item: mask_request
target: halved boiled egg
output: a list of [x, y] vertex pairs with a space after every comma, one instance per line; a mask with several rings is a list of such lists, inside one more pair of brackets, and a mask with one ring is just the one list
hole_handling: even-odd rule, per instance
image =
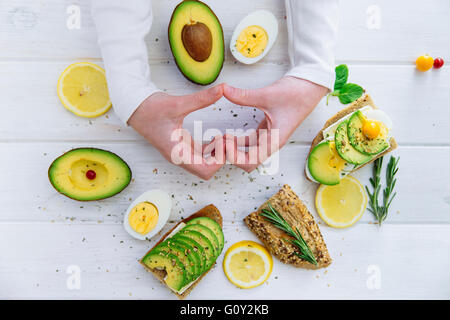
[[266, 55], [273, 45], [278, 35], [278, 22], [275, 16], [270, 12], [266, 10], [258, 10], [248, 15], [242, 19], [235, 29], [231, 39], [230, 50], [235, 58], [242, 63], [247, 64], [252, 64], [262, 59]]
[[172, 206], [172, 202], [170, 196], [165, 192], [161, 190], [150, 190], [139, 196], [129, 207], [124, 217], [124, 228], [132, 237], [142, 240], [149, 239], [159, 232], [164, 226], [169, 218]]

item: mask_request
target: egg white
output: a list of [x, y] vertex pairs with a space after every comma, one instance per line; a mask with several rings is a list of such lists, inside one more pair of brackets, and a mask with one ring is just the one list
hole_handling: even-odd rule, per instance
[[[161, 190], [151, 190], [144, 193], [134, 200], [127, 210], [124, 216], [124, 227], [127, 232], [133, 237], [140, 240], [144, 240], [149, 239], [159, 232], [164, 226], [169, 218], [172, 206], [172, 201], [169, 195], [165, 192]], [[143, 202], [147, 202], [151, 203], [157, 207], [158, 213], [158, 220], [156, 226], [151, 231], [144, 235], [137, 232], [130, 226], [128, 218], [133, 208], [137, 205]]]
[[[278, 33], [278, 22], [275, 16], [270, 12], [266, 10], [259, 10], [251, 13], [242, 19], [235, 29], [232, 36], [230, 44], [230, 49], [235, 59], [244, 64], [251, 64], [255, 63], [263, 58], [269, 51], [273, 45], [277, 37]], [[235, 45], [238, 38], [242, 31], [246, 28], [254, 25], [259, 26], [263, 28], [266, 32], [268, 36], [268, 42], [266, 47], [262, 53], [259, 56], [252, 58], [247, 57], [241, 54], [237, 49]]]

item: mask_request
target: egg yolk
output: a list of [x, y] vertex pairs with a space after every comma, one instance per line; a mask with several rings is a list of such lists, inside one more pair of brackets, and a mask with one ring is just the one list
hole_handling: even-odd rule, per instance
[[374, 139], [380, 135], [381, 127], [379, 123], [379, 122], [371, 120], [366, 120], [364, 124], [362, 129], [365, 136], [370, 139]]
[[268, 43], [268, 36], [266, 32], [263, 28], [259, 26], [254, 25], [246, 28], [241, 32], [236, 42], [236, 48], [240, 53], [246, 57], [251, 58], [257, 57], [263, 52], [266, 47]]
[[131, 211], [128, 218], [129, 224], [132, 229], [138, 233], [144, 235], [150, 232], [156, 226], [158, 219], [159, 215], [158, 210], [154, 204], [147, 202], [141, 202], [134, 207]]
[[330, 144], [330, 151], [331, 155], [329, 159], [328, 165], [332, 168], [334, 168], [339, 171], [343, 170], [345, 166], [346, 162], [340, 157], [336, 149], [335, 144], [336, 143], [332, 142]]

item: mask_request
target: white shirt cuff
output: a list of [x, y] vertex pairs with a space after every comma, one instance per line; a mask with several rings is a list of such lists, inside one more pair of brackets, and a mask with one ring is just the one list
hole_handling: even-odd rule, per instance
[[118, 117], [122, 120], [124, 124], [128, 125], [128, 121], [133, 114], [136, 110], [142, 103], [146, 99], [153, 94], [162, 91], [152, 84], [147, 85], [149, 86], [137, 89], [135, 88], [127, 90], [128, 94], [119, 95], [111, 100], [116, 102], [113, 106], [115, 112]]
[[335, 76], [334, 70], [331, 72], [324, 68], [320, 68], [306, 65], [301, 66], [293, 67], [284, 75], [288, 76], [292, 76], [298, 78], [304, 79], [327, 88], [331, 91], [333, 91]]

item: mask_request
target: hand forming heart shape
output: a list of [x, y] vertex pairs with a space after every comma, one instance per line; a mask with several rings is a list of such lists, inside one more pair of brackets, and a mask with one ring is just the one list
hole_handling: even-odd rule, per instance
[[[323, 96], [328, 92], [327, 88], [302, 79], [287, 76], [266, 87], [258, 89], [239, 89], [223, 84], [188, 95], [182, 96], [173, 96], [160, 92], [155, 93], [146, 99], [135, 112], [129, 120], [129, 124], [146, 139], [169, 161], [206, 180], [212, 177], [225, 163], [225, 159], [244, 170], [250, 172], [263, 162], [272, 154], [284, 146], [290, 136], [315, 107]], [[218, 101], [222, 96], [237, 105], [255, 107], [263, 111], [265, 116], [255, 133], [245, 137], [236, 137], [231, 135], [217, 136], [208, 144], [201, 144], [193, 140], [189, 132], [182, 128], [183, 120], [187, 115], [197, 110], [205, 108]], [[241, 147], [246, 147], [245, 152]], [[210, 157], [204, 156], [211, 153]]]

